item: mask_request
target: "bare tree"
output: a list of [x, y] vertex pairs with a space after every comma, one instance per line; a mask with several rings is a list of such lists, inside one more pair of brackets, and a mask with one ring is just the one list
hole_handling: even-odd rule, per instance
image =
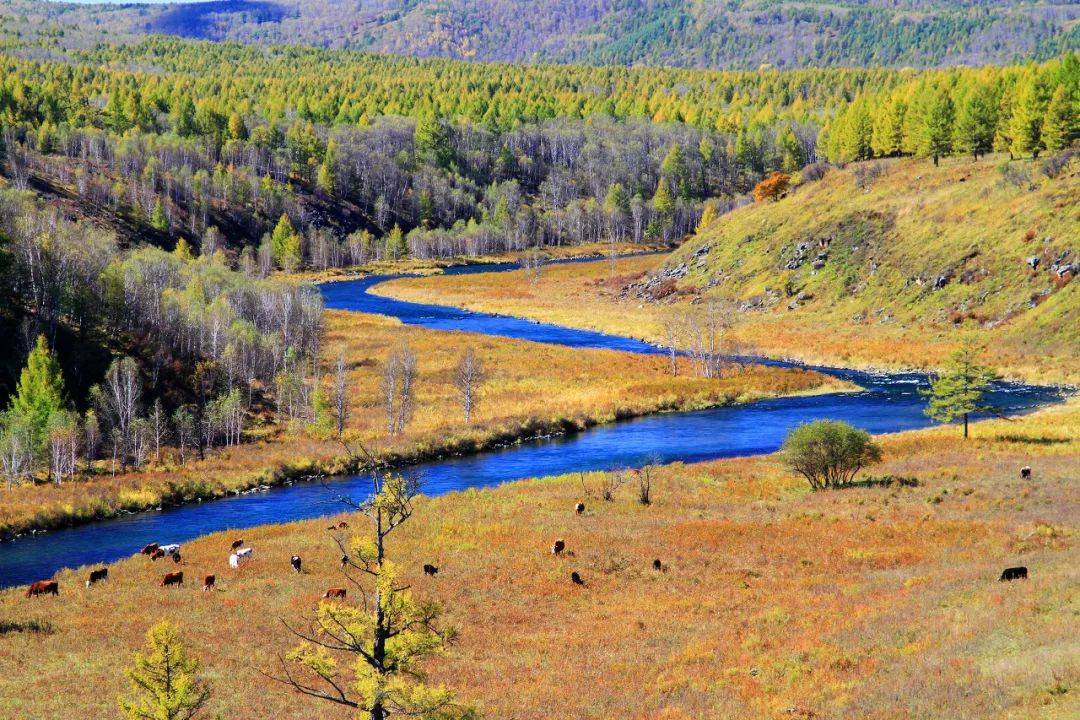
[[343, 355], [339, 355], [336, 362], [334, 380], [331, 399], [338, 438], [341, 439], [348, 417], [349, 407], [348, 402], [349, 386], [346, 362]]
[[670, 370], [673, 377], [678, 375], [678, 357], [686, 327], [685, 319], [676, 307], [669, 307], [661, 316], [661, 323], [664, 336], [664, 345], [668, 350]]
[[112, 361], [106, 373], [104, 388], [96, 385], [91, 391], [92, 398], [113, 429], [119, 432], [120, 448], [114, 448], [114, 456], [119, 452], [119, 460], [126, 466], [128, 459], [128, 449], [133, 440], [131, 431], [132, 425], [137, 416], [142, 394], [142, 385], [137, 365], [131, 357], [124, 357]]
[[414, 410], [414, 398], [416, 374], [416, 355], [407, 344], [402, 343], [388, 357], [384, 369], [382, 388], [384, 408], [387, 420], [387, 430], [390, 435], [400, 434], [412, 417]]
[[188, 407], [179, 407], [173, 414], [173, 423], [181, 465], [186, 463], [187, 455], [187, 450], [195, 440], [195, 429], [194, 418]]
[[95, 411], [91, 409], [86, 412], [83, 425], [83, 432], [85, 455], [86, 471], [90, 472], [92, 468], [92, 463], [96, 459], [99, 446], [101, 442], [101, 429]]
[[167, 417], [159, 399], [155, 399], [150, 412], [149, 419], [154, 445], [155, 462], [160, 463], [161, 459], [161, 447], [166, 438], [168, 430]]
[[465, 424], [470, 424], [472, 413], [476, 404], [479, 387], [485, 378], [485, 370], [482, 363], [476, 356], [473, 348], [468, 346], [462, 354], [455, 369], [454, 382], [461, 400]]
[[652, 476], [653, 470], [653, 465], [646, 465], [635, 472], [638, 485], [638, 499], [640, 504], [645, 505], [651, 505]]
[[539, 247], [532, 247], [525, 251], [522, 256], [521, 264], [524, 270], [525, 277], [531, 285], [536, 286], [540, 281], [542, 277], [544, 264], [546, 259], [544, 254]]
[[617, 490], [628, 481], [628, 474], [626, 470], [619, 469], [601, 473], [601, 496], [604, 501], [613, 501]]
[[708, 301], [695, 307], [694, 311], [689, 314], [687, 322], [687, 334], [690, 341], [690, 353], [697, 363], [699, 375], [709, 378], [719, 377], [725, 363], [724, 346], [727, 331], [732, 323], [726, 309], [720, 302]]

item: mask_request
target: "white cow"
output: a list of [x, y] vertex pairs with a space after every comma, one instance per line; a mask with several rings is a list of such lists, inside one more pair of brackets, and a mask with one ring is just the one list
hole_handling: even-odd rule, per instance
[[242, 548], [231, 554], [229, 558], [229, 564], [231, 568], [236, 569], [238, 568], [241, 561], [249, 559], [252, 556], [253, 550], [252, 548]]
[[158, 548], [168, 555], [174, 555], [180, 552], [180, 544], [168, 544], [166, 545], [160, 545]]

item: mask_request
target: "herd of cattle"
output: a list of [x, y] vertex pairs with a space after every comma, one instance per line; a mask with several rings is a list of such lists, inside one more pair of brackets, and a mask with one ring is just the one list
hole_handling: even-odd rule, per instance
[[[165, 544], [151, 543], [141, 548], [140, 553], [149, 557], [152, 562], [169, 556], [177, 565], [182, 562], [179, 544]], [[243, 539], [236, 539], [230, 545], [229, 567], [236, 569], [253, 556], [254, 548], [246, 547]], [[44, 595], [59, 595], [59, 583], [55, 580], [40, 580], [29, 585], [26, 594], [27, 598]], [[999, 577], [999, 581], [1027, 580], [1029, 576], [1027, 566], [1007, 567]], [[160, 587], [183, 586], [184, 574], [183, 570], [165, 573], [160, 583]], [[87, 588], [108, 579], [108, 567], [91, 570], [86, 583]], [[331, 587], [323, 595], [323, 599], [346, 599], [347, 593], [345, 588]], [[566, 551], [566, 542], [560, 538], [554, 541], [551, 548], [552, 555], [561, 557]], [[207, 593], [215, 589], [216, 575], [206, 575], [203, 580], [202, 590]], [[290, 564], [295, 573], [302, 573], [302, 558], [298, 555], [291, 555]], [[426, 575], [433, 577], [439, 572], [439, 567], [426, 562], [422, 569]], [[574, 585], [585, 586], [585, 581], [577, 571], [572, 571], [569, 578]], [[667, 569], [660, 559], [653, 559], [652, 569], [665, 573]], [[326, 529], [331, 531], [347, 529], [349, 523], [342, 521]], [[575, 512], [580, 515], [585, 512], [585, 505], [579, 501], [575, 506]], [[1021, 477], [1030, 478], [1031, 471], [1028, 466], [1021, 469]], [[349, 564], [349, 557], [345, 554], [341, 558], [342, 569]]]

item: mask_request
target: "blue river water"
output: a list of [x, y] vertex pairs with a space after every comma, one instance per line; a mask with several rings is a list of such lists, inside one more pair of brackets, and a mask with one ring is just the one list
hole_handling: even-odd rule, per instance
[[[844, 369], [816, 368], [862, 386], [859, 392], [772, 399], [731, 407], [650, 416], [597, 427], [571, 435], [530, 441], [491, 451], [416, 465], [403, 470], [420, 478], [424, 492], [433, 495], [466, 488], [490, 486], [517, 479], [574, 472], [638, 466], [649, 462], [696, 461], [771, 452], [778, 448], [787, 432], [798, 424], [821, 418], [844, 420], [875, 434], [925, 427], [930, 423], [923, 413], [924, 401], [917, 390], [926, 384], [926, 376], [918, 373], [876, 373]], [[58, 569], [117, 560], [133, 553], [149, 542], [183, 542], [211, 532], [305, 519], [343, 511], [339, 496], [364, 497], [371, 486], [368, 475], [333, 478], [324, 483], [300, 483], [206, 502], [130, 515], [0, 543], [0, 588], [50, 577]], [[326, 307], [399, 317], [402, 322], [441, 330], [474, 332], [579, 348], [599, 348], [654, 354], [664, 350], [637, 340], [508, 317], [384, 298], [366, 292], [392, 276], [379, 276], [322, 285]], [[992, 404], [1015, 414], [1062, 399], [1060, 389], [1001, 382], [992, 393]], [[450, 268], [449, 273], [499, 272], [517, 267], [511, 264]]]

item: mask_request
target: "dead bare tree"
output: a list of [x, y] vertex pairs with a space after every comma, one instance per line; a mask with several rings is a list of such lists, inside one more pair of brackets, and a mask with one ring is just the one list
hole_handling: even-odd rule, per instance
[[387, 421], [387, 430], [390, 435], [401, 434], [414, 412], [414, 398], [416, 374], [416, 355], [404, 342], [392, 351], [386, 362], [383, 375], [382, 388], [384, 409]]
[[724, 346], [727, 331], [731, 324], [727, 309], [718, 301], [707, 301], [694, 307], [687, 320], [687, 335], [690, 341], [690, 353], [696, 362], [699, 374], [707, 378], [719, 377], [725, 363]]
[[661, 316], [661, 324], [664, 336], [664, 344], [668, 351], [671, 373], [673, 377], [678, 376], [678, 356], [680, 352], [686, 327], [685, 318], [677, 307], [669, 307]]
[[485, 370], [482, 363], [477, 357], [473, 348], [468, 346], [462, 354], [455, 369], [454, 382], [461, 400], [465, 424], [470, 424], [472, 413], [476, 404], [479, 387], [485, 378]]
[[339, 355], [335, 367], [335, 373], [331, 399], [338, 438], [341, 439], [348, 417], [349, 408], [348, 403], [349, 384], [346, 364], [343, 355]]
[[638, 499], [640, 504], [645, 505], [651, 505], [652, 476], [653, 470], [653, 465], [646, 465], [635, 472], [636, 478], [638, 485]]

